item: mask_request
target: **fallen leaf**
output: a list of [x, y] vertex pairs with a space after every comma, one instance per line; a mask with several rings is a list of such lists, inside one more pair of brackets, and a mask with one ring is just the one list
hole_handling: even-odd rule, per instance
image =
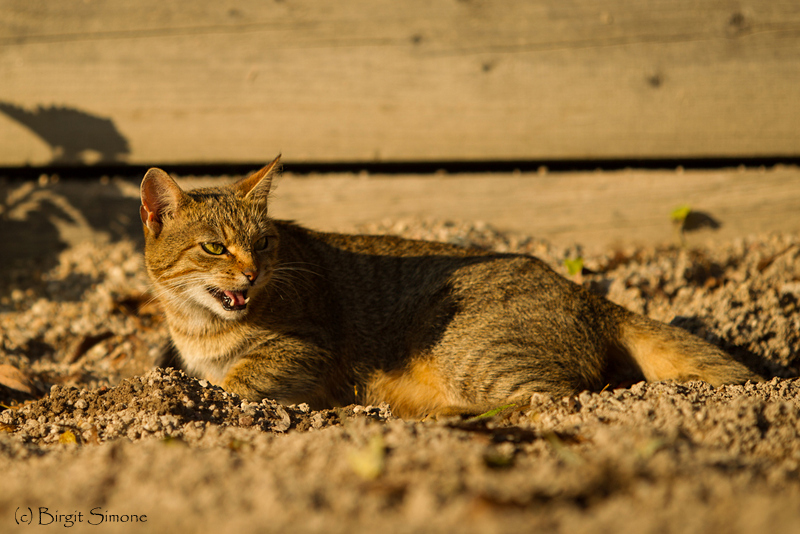
[[9, 364], [0, 364], [0, 384], [16, 391], [22, 392], [29, 395], [33, 395], [34, 393], [33, 387], [29, 376], [24, 373], [17, 368]]
[[368, 443], [363, 449], [351, 452], [349, 456], [349, 463], [354, 472], [366, 480], [373, 480], [379, 477], [384, 471], [385, 465], [386, 446], [382, 435], [376, 434], [370, 438]]
[[76, 437], [74, 433], [70, 430], [66, 430], [66, 431], [62, 433], [59, 437], [59, 444], [77, 444], [78, 442]]

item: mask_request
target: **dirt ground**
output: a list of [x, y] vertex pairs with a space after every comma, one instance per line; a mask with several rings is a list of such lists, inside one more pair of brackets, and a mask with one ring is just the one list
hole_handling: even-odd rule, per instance
[[[484, 532], [533, 531], [581, 533], [624, 532], [800, 532], [800, 380], [800, 318], [800, 236], [794, 233], [767, 233], [717, 240], [708, 245], [620, 245], [593, 252], [576, 243], [553, 242], [476, 221], [411, 217], [362, 223], [358, 229], [538, 255], [566, 276], [631, 309], [683, 327], [718, 344], [768, 379], [763, 383], [713, 388], [703, 383], [642, 383], [560, 399], [539, 395], [513, 410], [466, 420], [406, 421], [393, 417], [390, 406], [350, 406], [321, 412], [272, 402], [249, 403], [179, 371], [155, 367], [168, 336], [156, 302], [151, 301], [141, 251], [134, 183], [123, 183], [102, 196], [67, 195], [44, 179], [38, 184], [2, 183], [0, 229], [4, 252], [0, 280], [0, 473], [0, 531], [23, 525], [68, 527], [87, 531], [354, 532]], [[583, 266], [571, 275], [567, 267], [580, 257]]]

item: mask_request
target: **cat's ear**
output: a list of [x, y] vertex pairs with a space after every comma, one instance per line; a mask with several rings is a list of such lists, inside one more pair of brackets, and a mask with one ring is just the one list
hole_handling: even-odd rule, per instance
[[140, 214], [142, 222], [154, 236], [158, 236], [162, 230], [164, 218], [177, 210], [179, 203], [185, 194], [175, 181], [163, 170], [156, 168], [150, 168], [144, 176], [140, 189], [141, 201]]
[[234, 184], [234, 186], [243, 197], [247, 200], [253, 200], [265, 202], [270, 192], [273, 177], [280, 172], [280, 154], [272, 162], [258, 171]]

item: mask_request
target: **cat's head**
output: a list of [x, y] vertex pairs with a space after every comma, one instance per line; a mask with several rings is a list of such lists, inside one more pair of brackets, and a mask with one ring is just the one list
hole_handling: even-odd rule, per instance
[[267, 201], [273, 177], [278, 171], [280, 156], [263, 169], [231, 185], [185, 191], [164, 171], [152, 167], [146, 174], [140, 188], [142, 206], [140, 211], [145, 237], [145, 261], [158, 297], [168, 307], [176, 307], [189, 314], [202, 308], [224, 319], [241, 319], [246, 313], [250, 299], [263, 289], [271, 275], [277, 251], [278, 235], [274, 224], [267, 214]]

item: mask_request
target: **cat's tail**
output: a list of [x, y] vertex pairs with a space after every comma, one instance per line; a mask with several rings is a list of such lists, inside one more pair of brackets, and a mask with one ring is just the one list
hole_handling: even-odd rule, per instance
[[614, 315], [617, 319], [615, 339], [612, 343], [612, 353], [624, 363], [632, 364], [637, 367], [648, 381], [655, 381], [671, 379], [681, 381], [702, 380], [716, 387], [723, 384], [740, 384], [749, 380], [760, 381], [764, 379], [719, 348], [680, 328], [655, 321], [643, 316], [619, 308]]

